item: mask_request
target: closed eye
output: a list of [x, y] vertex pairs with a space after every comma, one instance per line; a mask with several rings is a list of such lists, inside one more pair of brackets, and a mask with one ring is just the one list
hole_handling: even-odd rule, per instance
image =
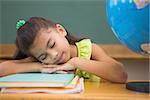
[[53, 48], [55, 46], [55, 42], [53, 40], [49, 39], [47, 43], [47, 48]]
[[41, 55], [39, 59], [41, 60], [45, 60], [47, 58], [47, 54], [43, 54], [42, 57]]
[[51, 46], [52, 49], [55, 45], [55, 41]]

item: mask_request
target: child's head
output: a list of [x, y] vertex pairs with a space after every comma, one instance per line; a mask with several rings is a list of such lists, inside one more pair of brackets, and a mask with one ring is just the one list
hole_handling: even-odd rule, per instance
[[59, 64], [57, 63], [63, 63], [70, 59], [70, 45], [68, 44], [74, 44], [77, 40], [74, 38], [66, 31], [64, 27], [49, 20], [39, 17], [33, 17], [26, 21], [24, 25], [20, 27], [17, 31], [17, 35], [16, 42], [18, 49], [25, 54], [29, 56], [35, 57], [38, 60], [44, 63], [54, 64], [53, 63]]

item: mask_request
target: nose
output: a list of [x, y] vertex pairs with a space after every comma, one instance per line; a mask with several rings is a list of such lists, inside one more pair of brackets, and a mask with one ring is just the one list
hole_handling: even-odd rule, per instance
[[57, 51], [53, 49], [50, 49], [47, 51], [51, 58], [51, 59], [55, 60], [56, 59], [58, 55], [58, 51]]

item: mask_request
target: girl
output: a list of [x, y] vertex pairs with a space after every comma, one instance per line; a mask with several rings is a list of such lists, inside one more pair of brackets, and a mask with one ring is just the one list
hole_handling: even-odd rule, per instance
[[20, 20], [17, 24], [17, 35], [16, 39], [17, 51], [15, 55], [15, 60], [7, 61], [0, 64], [0, 76], [2, 76], [15, 73], [26, 72], [40, 72], [51, 73], [61, 71], [75, 70], [76, 68], [76, 74], [77, 74], [86, 78], [91, 78], [93, 74], [110, 81], [114, 82], [125, 83], [127, 79], [127, 74], [124, 69], [123, 65], [110, 57], [97, 45], [93, 43], [91, 43], [90, 39], [77, 39], [70, 35], [70, 33], [61, 25], [40, 17], [33, 17], [26, 21]]

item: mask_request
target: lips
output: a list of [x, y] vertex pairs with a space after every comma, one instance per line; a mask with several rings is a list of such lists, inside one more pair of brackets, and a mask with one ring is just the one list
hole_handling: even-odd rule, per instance
[[60, 62], [62, 59], [64, 53], [61, 53], [57, 58], [54, 63], [56, 64], [60, 63]]

